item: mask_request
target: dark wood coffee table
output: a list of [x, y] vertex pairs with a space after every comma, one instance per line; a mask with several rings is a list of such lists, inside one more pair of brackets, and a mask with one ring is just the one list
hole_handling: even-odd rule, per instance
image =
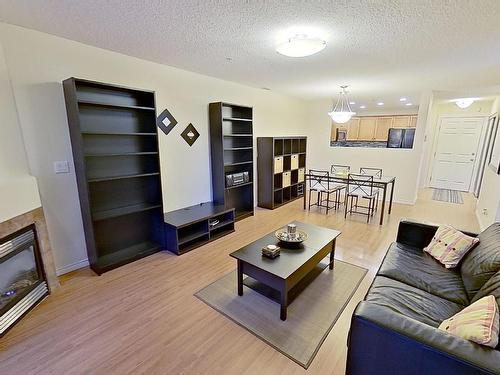
[[[330, 253], [329, 269], [333, 269], [336, 238], [342, 233], [339, 231], [300, 222], [294, 221], [298, 230], [305, 231], [308, 235], [308, 239], [294, 248], [286, 247], [275, 238], [274, 231], [229, 255], [237, 259], [238, 287], [238, 295], [243, 296], [243, 273], [263, 284], [276, 290], [280, 293], [279, 302], [281, 306], [280, 315], [281, 320], [286, 320], [289, 296], [296, 286], [316, 269], [319, 262]], [[281, 246], [281, 255], [274, 259], [270, 259], [262, 256], [261, 248], [270, 244]]]

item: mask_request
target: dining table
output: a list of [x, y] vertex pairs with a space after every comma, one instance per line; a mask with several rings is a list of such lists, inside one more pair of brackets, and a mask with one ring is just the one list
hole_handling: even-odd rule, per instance
[[[373, 178], [373, 186], [381, 189], [383, 193], [382, 194], [381, 212], [380, 215], [379, 225], [383, 224], [386, 201], [387, 195], [387, 191], [390, 185], [390, 192], [388, 210], [387, 214], [391, 215], [393, 199], [395, 182], [396, 178], [392, 176], [388, 176], [382, 175], [383, 176]], [[329, 174], [328, 176], [321, 177], [321, 180], [325, 182], [338, 183], [342, 183], [347, 184], [349, 173], [337, 173], [333, 174]], [[304, 177], [304, 183], [307, 190], [308, 182], [312, 179], [317, 180], [319, 176], [315, 175], [305, 174]], [[303, 198], [303, 208], [306, 209], [306, 195], [304, 191]], [[360, 180], [360, 182], [367, 182], [364, 180]], [[353, 179], [351, 175], [351, 181]]]

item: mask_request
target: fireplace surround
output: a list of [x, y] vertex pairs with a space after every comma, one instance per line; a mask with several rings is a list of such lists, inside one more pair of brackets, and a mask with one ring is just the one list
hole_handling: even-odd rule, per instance
[[[35, 256], [39, 256], [37, 265], [43, 268], [36, 268], [37, 275], [43, 275], [47, 286], [51, 293], [55, 292], [60, 286], [57, 275], [48, 234], [47, 226], [42, 207], [39, 207], [32, 210], [7, 219], [6, 221], [0, 222], [0, 244], [5, 243], [4, 239], [8, 239], [16, 237], [16, 233], [21, 233], [28, 228], [34, 228], [34, 234], [36, 249], [33, 248], [32, 259], [36, 260]], [[0, 278], [5, 278], [1, 285], [1, 289], [7, 288], [12, 283], [17, 281], [8, 282], [11, 277], [2, 276], [10, 272], [12, 265], [9, 265], [9, 270], [5, 272], [3, 263], [11, 263], [4, 260], [0, 266]], [[33, 308], [36, 304], [36, 302], [15, 318], [14, 322], [16, 322]], [[43, 284], [36, 284], [36, 292], [31, 291], [30, 297], [37, 293], [43, 288]], [[2, 328], [0, 336], [3, 336], [14, 324], [8, 324], [8, 328]], [[28, 251], [22, 257], [26, 262], [32, 256]], [[19, 284], [14, 285], [18, 287], [28, 282], [23, 282]], [[12, 295], [12, 291], [7, 290], [7, 293]], [[19, 305], [19, 307], [24, 309], [23, 305]], [[42, 290], [41, 296], [45, 295]], [[15, 244], [20, 244], [18, 240]], [[1, 312], [0, 317], [4, 316]], [[23, 267], [29, 269], [31, 267]], [[15, 262], [22, 262], [20, 260]], [[14, 255], [9, 256], [14, 257]]]
[[0, 240], [0, 338], [20, 319], [25, 315], [45, 297], [49, 294], [49, 291], [37, 238], [36, 227], [34, 223], [1, 239]]

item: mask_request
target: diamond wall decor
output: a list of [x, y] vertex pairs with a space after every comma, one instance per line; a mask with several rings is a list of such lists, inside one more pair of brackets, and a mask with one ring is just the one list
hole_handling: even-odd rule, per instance
[[193, 145], [200, 135], [199, 133], [194, 126], [190, 123], [186, 128], [181, 134], [181, 137], [191, 146]]
[[169, 134], [172, 129], [176, 126], [178, 122], [177, 121], [167, 109], [165, 109], [160, 115], [157, 119], [156, 123], [159, 128], [167, 135]]

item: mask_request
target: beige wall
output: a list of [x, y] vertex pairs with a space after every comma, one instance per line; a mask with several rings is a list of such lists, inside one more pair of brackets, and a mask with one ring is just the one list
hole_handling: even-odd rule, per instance
[[40, 206], [40, 201], [35, 178], [29, 175], [28, 165], [25, 150], [13, 95], [3, 49], [0, 42], [0, 223], [14, 217], [32, 210]]
[[415, 141], [413, 149], [356, 148], [336, 147], [330, 147], [331, 120], [327, 113], [331, 110], [331, 100], [310, 101], [307, 132], [308, 140], [308, 168], [321, 169], [329, 169], [331, 164], [350, 165], [353, 172], [362, 167], [377, 167], [383, 169], [384, 174], [396, 177], [396, 183], [394, 199], [398, 202], [412, 204], [416, 201], [418, 173], [420, 166], [424, 129], [426, 124], [428, 104], [430, 99], [428, 94], [423, 94], [420, 103]]
[[[500, 176], [487, 165], [486, 165], [483, 178], [482, 186], [476, 208], [476, 213], [482, 230], [494, 222], [500, 222]], [[500, 114], [500, 97], [497, 97], [492, 106], [491, 110], [491, 114]], [[498, 138], [496, 141], [499, 142]]]
[[[72, 167], [72, 156], [61, 81], [69, 77], [77, 77], [147, 89], [155, 90], [158, 113], [167, 107], [179, 123], [167, 137], [161, 133], [159, 139], [160, 147], [164, 206], [165, 210], [171, 210], [205, 201], [211, 200], [210, 157], [208, 131], [208, 102], [226, 101], [254, 106], [254, 136], [304, 135], [302, 129], [310, 125], [306, 120], [306, 105], [302, 100], [201, 75], [146, 61], [19, 27], [0, 23], [0, 39], [3, 44], [31, 168], [38, 181], [52, 243], [56, 265], [60, 273], [86, 265], [86, 252], [75, 177], [73, 167], [70, 174], [53, 174], [53, 161], [69, 160]], [[197, 128], [201, 135], [192, 148], [179, 135], [190, 122]], [[228, 63], [221, 57], [221, 64]]]

